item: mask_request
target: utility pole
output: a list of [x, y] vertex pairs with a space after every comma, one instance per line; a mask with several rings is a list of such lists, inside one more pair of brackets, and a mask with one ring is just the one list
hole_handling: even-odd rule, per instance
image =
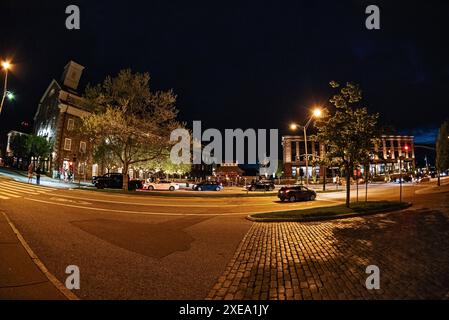
[[400, 178], [400, 202], [402, 202], [402, 181], [403, 177], [402, 170], [402, 166], [403, 156], [400, 156], [399, 158], [399, 162]]
[[365, 202], [369, 201], [368, 200], [368, 187], [369, 171], [369, 163], [365, 165]]
[[359, 165], [356, 165], [356, 202], [359, 202]]
[[303, 127], [304, 131], [305, 150], [305, 162], [306, 170], [305, 174], [306, 178], [306, 186], [310, 185], [309, 184], [308, 166], [308, 150], [307, 135], [306, 131], [308, 126], [310, 122], [310, 119], [309, 122]]
[[11, 63], [8, 61], [3, 61], [2, 63], [2, 67], [5, 71], [4, 86], [4, 88], [1, 100], [0, 107], [0, 114], [1, 114], [6, 96], [8, 92], [7, 91], [8, 73], [8, 71], [11, 67]]
[[307, 135], [307, 129], [311, 123], [314, 118], [319, 118], [322, 114], [322, 110], [318, 108], [316, 108], [308, 121], [304, 126], [296, 124], [292, 124], [290, 128], [294, 130], [298, 128], [303, 128], [304, 139], [305, 147], [305, 161], [306, 171], [305, 173], [306, 183], [307, 187], [309, 183], [308, 166], [308, 156]]

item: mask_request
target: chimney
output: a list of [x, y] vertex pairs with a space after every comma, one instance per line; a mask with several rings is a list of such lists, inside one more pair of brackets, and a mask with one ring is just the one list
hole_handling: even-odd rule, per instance
[[62, 81], [63, 85], [76, 91], [78, 87], [81, 76], [84, 69], [84, 67], [80, 65], [73, 61], [71, 61], [65, 66], [64, 71], [61, 81]]

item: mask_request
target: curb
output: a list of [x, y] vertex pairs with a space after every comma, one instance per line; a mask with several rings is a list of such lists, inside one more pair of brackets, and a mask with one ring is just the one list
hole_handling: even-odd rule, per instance
[[41, 271], [56, 288], [59, 291], [69, 300], [81, 300], [74, 293], [69, 290], [51, 273], [48, 270], [43, 263], [32, 250], [21, 234], [9, 218], [5, 212], [1, 212], [4, 216], [10, 226], [20, 242], [32, 260]]
[[253, 222], [259, 222], [263, 223], [274, 222], [313, 222], [333, 220], [349, 218], [359, 217], [385, 213], [407, 209], [413, 205], [410, 201], [403, 208], [386, 209], [374, 212], [362, 213], [355, 213], [345, 214], [330, 216], [306, 217], [302, 218], [278, 218], [280, 219], [274, 218], [257, 218], [250, 215], [247, 216], [246, 219]]

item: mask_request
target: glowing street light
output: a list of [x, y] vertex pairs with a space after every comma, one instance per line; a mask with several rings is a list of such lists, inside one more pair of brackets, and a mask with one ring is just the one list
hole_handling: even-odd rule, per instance
[[[6, 60], [4, 61], [2, 61], [1, 64], [2, 67], [5, 72], [4, 89], [0, 105], [0, 115], [2, 110], [4, 102], [4, 101], [8, 93], [7, 89], [8, 71], [9, 70], [12, 68], [12, 65], [10, 61]], [[11, 95], [7, 98], [11, 100]], [[12, 97], [14, 97], [13, 94]]]
[[9, 91], [7, 91], [6, 96], [7, 99], [11, 101], [15, 99], [15, 96], [13, 92]]
[[11, 68], [11, 64], [10, 61], [3, 61], [2, 64], [2, 68], [5, 70], [9, 70]]
[[315, 108], [313, 112], [314, 117], [318, 118], [321, 117], [322, 113], [322, 110], [319, 108]]
[[303, 128], [304, 136], [305, 149], [306, 169], [306, 184], [307, 186], [309, 181], [308, 168], [308, 157], [307, 136], [307, 129], [314, 118], [318, 118], [322, 116], [322, 109], [317, 107], [313, 111], [311, 116], [307, 123], [303, 126], [294, 123], [290, 125], [291, 130], [295, 130], [299, 128]]

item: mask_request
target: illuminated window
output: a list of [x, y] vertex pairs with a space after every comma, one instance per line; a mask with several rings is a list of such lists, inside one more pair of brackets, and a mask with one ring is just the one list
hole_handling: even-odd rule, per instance
[[66, 138], [65, 137], [64, 144], [64, 150], [69, 151], [71, 151], [71, 147], [72, 139]]
[[71, 131], [72, 130], [74, 129], [74, 119], [69, 119], [68, 122], [67, 126], [67, 130]]
[[79, 174], [84, 175], [85, 173], [85, 165], [84, 163], [80, 163], [79, 165], [79, 169], [77, 170], [79, 170]]
[[80, 153], [86, 153], [86, 142], [82, 141], [80, 143]]

